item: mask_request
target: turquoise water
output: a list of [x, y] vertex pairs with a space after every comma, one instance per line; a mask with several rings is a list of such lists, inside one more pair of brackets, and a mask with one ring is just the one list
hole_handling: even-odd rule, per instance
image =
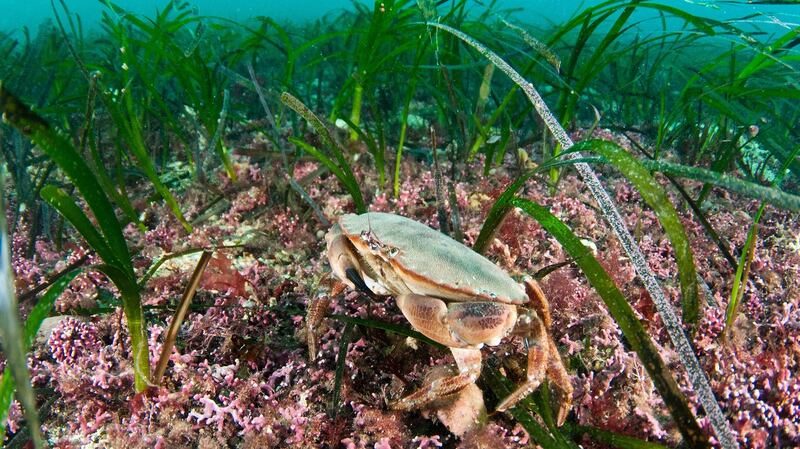
[[[244, 1], [222, 2], [210, 0], [189, 2], [196, 6], [201, 14], [218, 16], [239, 20], [262, 15], [281, 20], [303, 21], [317, 18], [341, 9], [352, 9], [352, 2], [343, 0]], [[800, 23], [800, 5], [759, 5], [742, 2], [710, 2], [673, 0], [659, 3], [678, 8], [687, 12], [723, 21], [739, 19], [754, 14], [761, 16], [748, 19], [749, 25], [769, 33]], [[531, 23], [561, 22], [567, 19], [577, 10], [599, 2], [591, 1], [501, 0], [496, 3], [501, 8], [520, 8], [513, 17]], [[51, 3], [47, 0], [18, 1], [2, 0], [0, 4], [0, 30], [7, 31], [28, 27], [34, 29], [44, 20], [53, 17]], [[105, 7], [100, 0], [80, 0], [67, 2], [71, 11], [79, 14], [86, 25], [90, 25], [98, 21]], [[115, 3], [130, 11], [149, 16], [166, 4], [165, 0], [152, 0], [142, 1], [122, 0]], [[483, 10], [480, 2], [471, 2], [475, 12]], [[642, 19], [646, 18], [646, 13], [638, 13]], [[647, 28], [647, 21], [641, 26]]]
[[[364, 7], [347, 0], [194, 1], [87, 0], [0, 0], [0, 193], [11, 230], [8, 237], [0, 223], [0, 243], [11, 242], [15, 282], [0, 290], [0, 305], [12, 305], [15, 284], [28, 334], [15, 348], [27, 346], [51, 307], [30, 358], [32, 383], [25, 380], [26, 355], [0, 353], [0, 369], [11, 366], [29, 413], [25, 422], [17, 406], [5, 423], [12, 389], [0, 387], [0, 442], [20, 448], [39, 414], [52, 447], [330, 447], [454, 448], [465, 432], [483, 447], [502, 447], [523, 428], [545, 449], [559, 449], [620, 432], [635, 446], [702, 447], [712, 435], [728, 448], [800, 447], [800, 381], [773, 382], [780, 368], [798, 371], [800, 352], [787, 346], [800, 319], [796, 280], [800, 267], [800, 6], [673, 0], [418, 0], [362, 0]], [[515, 287], [491, 281], [495, 261], [515, 277], [539, 277], [554, 311], [532, 284], [525, 286], [533, 301], [516, 331], [554, 382], [555, 421], [568, 420], [569, 427], [539, 429], [529, 409], [510, 415], [494, 412], [507, 393], [501, 384], [524, 380], [522, 342], [501, 341], [478, 384], [434, 394], [445, 356], [417, 333], [461, 347], [458, 331], [494, 346], [509, 330], [512, 309], [491, 305]], [[489, 256], [491, 262], [429, 229], [424, 238], [367, 214], [364, 244], [331, 228], [345, 213], [390, 212], [425, 223]], [[447, 325], [429, 325], [370, 292], [401, 294], [422, 309], [448, 305]], [[678, 356], [686, 368], [692, 396], [671, 375]], [[20, 326], [13, 313], [0, 313], [0, 339]], [[455, 359], [473, 375], [477, 353], [454, 349]], [[404, 282], [422, 286], [431, 298], [406, 296]], [[187, 316], [172, 312], [180, 297], [194, 301]], [[337, 298], [333, 280], [362, 287]], [[695, 354], [681, 329], [695, 328]], [[709, 424], [699, 425], [693, 411], [702, 407]], [[337, 315], [323, 321], [328, 297]], [[573, 139], [586, 158], [568, 151]]]

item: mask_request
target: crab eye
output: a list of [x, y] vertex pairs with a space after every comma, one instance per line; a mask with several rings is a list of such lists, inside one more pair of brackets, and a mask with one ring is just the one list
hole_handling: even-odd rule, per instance
[[399, 253], [399, 249], [395, 247], [393, 247], [388, 250], [388, 254], [390, 257], [394, 257]]
[[361, 239], [367, 241], [369, 238], [369, 231], [365, 230], [362, 230], [360, 234]]

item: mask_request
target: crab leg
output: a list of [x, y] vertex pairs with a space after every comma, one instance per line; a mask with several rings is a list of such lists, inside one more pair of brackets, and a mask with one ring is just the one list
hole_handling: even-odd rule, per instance
[[557, 395], [552, 398], [553, 407], [556, 411], [556, 422], [559, 426], [563, 424], [571, 407], [573, 391], [571, 380], [563, 364], [554, 341], [551, 336], [552, 321], [549, 303], [538, 283], [530, 278], [526, 278], [523, 283], [530, 301], [530, 305], [536, 312], [545, 326], [549, 351], [547, 367], [547, 376]]
[[310, 300], [307, 309], [305, 320], [307, 342], [310, 361], [316, 360], [318, 349], [318, 327], [322, 321], [328, 314], [331, 302], [331, 298], [336, 296], [342, 292], [346, 287], [342, 282], [335, 281], [332, 286], [329, 295], [320, 295]]
[[457, 375], [440, 378], [404, 397], [390, 405], [392, 409], [408, 411], [418, 409], [435, 400], [458, 391], [472, 383], [479, 377], [481, 368], [481, 354], [479, 349], [459, 348], [465, 345], [453, 339], [447, 326], [448, 307], [445, 302], [436, 298], [413, 294], [404, 294], [397, 297], [397, 305], [415, 329], [434, 340], [450, 347], [459, 370]]
[[392, 408], [403, 410], [417, 409], [435, 400], [458, 391], [475, 381], [480, 375], [482, 358], [479, 348], [488, 340], [498, 340], [512, 327], [516, 319], [516, 307], [488, 302], [447, 303], [437, 298], [413, 294], [404, 294], [397, 297], [398, 307], [414, 328], [433, 340], [450, 347], [459, 370], [457, 375], [438, 379], [392, 404]]
[[457, 392], [470, 384], [474, 383], [480, 374], [482, 357], [479, 349], [450, 348], [459, 369], [459, 374], [438, 379], [395, 402], [390, 405], [391, 409], [406, 411], [419, 409], [427, 404], [443, 397]]
[[556, 347], [552, 339], [548, 337], [548, 341], [550, 348], [550, 356], [547, 369], [547, 376], [551, 384], [555, 389], [556, 397], [552, 398], [552, 405], [556, 412], [556, 423], [559, 427], [563, 424], [571, 408], [572, 403], [573, 387], [569, 376], [561, 360]]
[[536, 310], [519, 308], [521, 312], [515, 333], [524, 336], [528, 349], [527, 380], [520, 385], [496, 407], [497, 411], [501, 412], [513, 407], [516, 403], [534, 391], [541, 383], [545, 375], [552, 381], [558, 396], [554, 400], [556, 411], [556, 423], [560, 426], [564, 421], [571, 405], [573, 389], [567, 372], [563, 365], [556, 347], [548, 331], [551, 323], [548, 301], [537, 284], [531, 280], [526, 280], [525, 285], [531, 304]]
[[573, 389], [568, 375], [562, 363], [555, 344], [547, 333], [542, 321], [533, 311], [527, 310], [520, 317], [519, 327], [527, 327], [519, 330], [525, 332], [526, 343], [528, 347], [527, 380], [521, 384], [496, 407], [497, 412], [502, 412], [511, 408], [538, 388], [545, 376], [550, 380], [557, 393], [557, 397], [553, 398], [553, 405], [556, 410], [556, 425], [561, 426], [565, 420], [571, 406]]
[[448, 315], [449, 311], [446, 303], [437, 298], [413, 294], [405, 294], [396, 296], [396, 302], [399, 308], [411, 325], [421, 333], [437, 342], [449, 347], [465, 347], [464, 343], [453, 338], [447, 324]]
[[519, 401], [527, 396], [537, 388], [544, 378], [548, 364], [549, 352], [548, 338], [544, 324], [534, 311], [519, 308], [523, 311], [520, 315], [514, 334], [523, 334], [525, 339], [528, 351], [527, 380], [521, 384], [495, 408], [501, 412], [513, 407]]

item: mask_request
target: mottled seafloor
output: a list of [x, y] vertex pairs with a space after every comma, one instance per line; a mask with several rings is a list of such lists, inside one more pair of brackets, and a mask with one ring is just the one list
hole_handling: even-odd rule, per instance
[[[187, 183], [179, 199], [187, 216], [201, 219], [187, 236], [165, 205], [141, 203], [148, 231], [143, 235], [130, 225], [127, 235], [137, 269], [143, 271], [166, 253], [213, 245], [246, 244], [215, 252], [179, 336], [162, 387], [134, 397], [128, 341], [120, 308], [97, 314], [101, 307], [114, 306], [114, 287], [98, 274], [82, 273], [59, 300], [30, 357], [34, 384], [51, 405], [42, 422], [54, 447], [222, 448], [227, 447], [343, 447], [347, 448], [530, 447], [529, 435], [507, 415], [492, 415], [487, 426], [458, 439], [429, 412], [400, 413], [387, 409], [386, 401], [417, 386], [431, 366], [452, 363], [449, 353], [384, 331], [359, 327], [347, 351], [346, 370], [336, 419], [328, 415], [342, 323], [328, 319], [321, 330], [321, 356], [312, 364], [306, 350], [303, 320], [307, 302], [324, 287], [319, 281], [328, 270], [323, 237], [326, 229], [296, 196], [288, 209], [284, 200], [286, 177], [277, 163], [250, 158], [270, 146], [259, 136], [244, 132], [235, 144], [237, 181], [232, 182], [221, 172], [212, 173], [210, 187]], [[761, 221], [758, 243], [740, 313], [728, 344], [720, 338], [733, 276], [730, 267], [689, 211], [679, 206], [701, 275], [710, 288], [713, 300], [704, 307], [694, 343], [701, 363], [741, 445], [754, 448], [800, 446], [800, 237], [798, 215], [770, 208]], [[567, 264], [541, 281], [553, 308], [553, 334], [576, 389], [570, 421], [675, 446], [681, 439], [636, 355], [621, 342], [619, 329], [577, 268]], [[568, 173], [553, 198], [537, 180], [529, 181], [523, 196], [546, 205], [592, 247], [640, 316], [685, 389], [685, 375], [649, 297], [580, 180]], [[674, 305], [678, 307], [677, 271], [670, 246], [654, 215], [628, 183], [606, 167], [599, 172]], [[530, 274], [567, 258], [560, 245], [531, 218], [512, 210], [488, 251], [489, 257], [514, 275]], [[377, 179], [364, 149], [354, 168], [373, 211], [392, 211], [437, 227], [435, 181], [431, 166], [408, 158], [404, 165], [400, 198], [377, 192]], [[467, 245], [474, 241], [489, 207], [519, 170], [510, 156], [505, 165], [483, 178], [481, 160], [458, 168], [462, 174], [455, 191]], [[144, 295], [152, 361], [157, 360], [166, 326], [197, 261], [197, 255], [167, 262], [148, 283]], [[18, 294], [27, 291], [87, 252], [81, 240], [70, 238], [59, 253], [51, 241], [37, 241], [34, 259], [24, 259], [24, 222], [14, 235], [14, 266]], [[732, 248], [741, 249], [758, 203], [715, 188], [705, 206], [710, 222]], [[296, 165], [294, 174], [331, 221], [354, 207], [336, 179], [310, 160]], [[407, 325], [391, 298], [375, 303], [359, 293], [348, 292], [334, 299], [333, 312]], [[524, 352], [520, 341], [509, 340], [483, 353], [522, 361]], [[8, 424], [17, 432], [23, 416], [15, 403]], [[629, 148], [627, 139], [599, 129], [594, 137], [610, 138]], [[586, 438], [579, 442], [586, 448], [607, 447]], [[188, 175], [183, 167], [174, 166], [175, 177]], [[676, 205], [682, 202], [661, 178]], [[700, 185], [684, 182], [695, 193]], [[707, 420], [700, 422], [711, 433]]]

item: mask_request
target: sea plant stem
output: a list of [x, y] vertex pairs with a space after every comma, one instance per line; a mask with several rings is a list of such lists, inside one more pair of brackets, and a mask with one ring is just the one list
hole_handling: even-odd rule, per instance
[[211, 258], [212, 251], [203, 251], [194, 271], [185, 290], [178, 307], [175, 311], [167, 333], [164, 340], [164, 344], [156, 368], [152, 381], [154, 385], [160, 385], [162, 377], [165, 372], [171, 353], [176, 341], [178, 332], [182, 324], [203, 274]]
[[[726, 311], [726, 323], [722, 334], [727, 342], [737, 314], [740, 302], [746, 286], [750, 265], [754, 256], [758, 230], [758, 225], [766, 207], [766, 201], [762, 201], [748, 233], [736, 270], [730, 297]], [[786, 159], [771, 186], [777, 188], [781, 183], [790, 165], [800, 153], [800, 144], [791, 153]]]
[[[350, 118], [351, 122], [356, 126], [360, 126], [361, 109], [362, 105], [363, 87], [357, 80], [356, 82], [354, 91], [352, 108]], [[355, 130], [351, 129], [350, 132], [350, 140], [354, 141], [358, 140], [358, 135]]]
[[[16, 383], [16, 396], [22, 406], [34, 447], [38, 449], [44, 447], [44, 440], [41, 432], [36, 399], [30, 378], [30, 374], [27, 365], [27, 357], [22, 326], [15, 291], [11, 258], [11, 240], [8, 236], [5, 215], [5, 203], [0, 195], [0, 206], [4, 212], [0, 214], [0, 338], [11, 372]], [[5, 181], [0, 167], [0, 183]]]
[[252, 82], [271, 129], [272, 139], [274, 144], [279, 150], [284, 169], [289, 185], [312, 209], [324, 227], [329, 227], [330, 223], [321, 210], [319, 206], [293, 177], [289, 165], [286, 149], [277, 143], [280, 141], [280, 130], [279, 126], [275, 121], [274, 117], [267, 103], [265, 95], [258, 81], [252, 64], [248, 61], [247, 66], [251, 81]]

